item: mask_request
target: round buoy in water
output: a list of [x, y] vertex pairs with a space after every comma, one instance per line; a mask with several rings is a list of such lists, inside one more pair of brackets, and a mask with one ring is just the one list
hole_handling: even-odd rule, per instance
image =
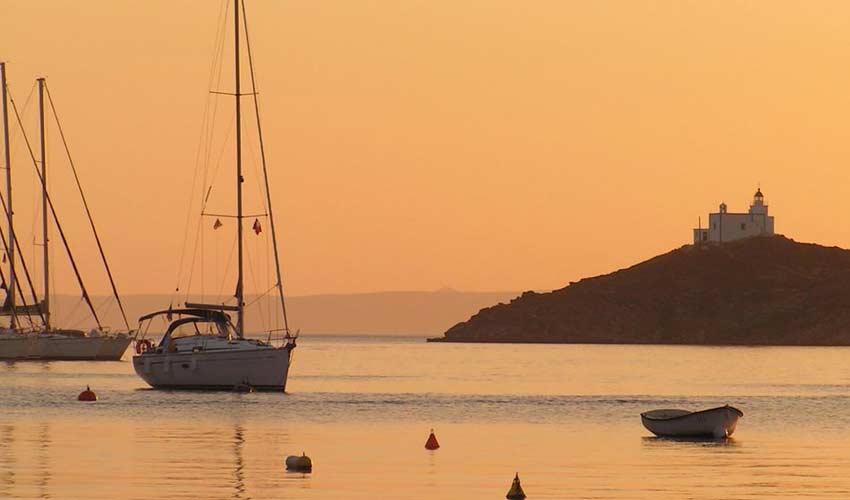
[[507, 500], [525, 500], [526, 496], [521, 486], [519, 478], [517, 473], [514, 479], [510, 489], [506, 496]]
[[302, 472], [312, 472], [312, 462], [310, 458], [303, 451], [301, 456], [288, 456], [285, 461], [286, 469], [291, 471]]
[[440, 446], [432, 428], [430, 434], [425, 444], [425, 448], [429, 450], [437, 450]]
[[89, 402], [97, 401], [97, 395], [91, 390], [88, 385], [86, 389], [78, 395], [78, 401], [82, 401]]

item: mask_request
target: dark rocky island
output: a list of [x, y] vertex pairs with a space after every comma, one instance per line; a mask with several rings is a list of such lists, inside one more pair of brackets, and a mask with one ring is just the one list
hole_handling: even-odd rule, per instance
[[511, 301], [483, 309], [466, 321], [453, 326], [443, 336], [428, 341], [460, 342], [678, 344], [715, 345], [850, 345], [850, 250], [796, 242], [781, 236], [763, 236], [720, 244], [688, 245], [611, 274], [585, 279], [549, 293], [526, 292]]

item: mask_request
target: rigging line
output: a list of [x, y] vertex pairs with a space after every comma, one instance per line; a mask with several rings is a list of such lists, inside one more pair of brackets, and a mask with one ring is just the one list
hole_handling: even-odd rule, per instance
[[[37, 84], [35, 80], [32, 86], [22, 108], [22, 113], [26, 114], [25, 113], [30, 101], [34, 94]], [[11, 146], [13, 146], [14, 138], [13, 136], [10, 140], [10, 146], [13, 157], [15, 152]], [[8, 94], [11, 91], [7, 91]]]
[[[23, 254], [20, 245], [19, 239], [16, 236], [15, 241], [15, 248], [18, 253], [18, 258], [21, 262], [22, 267], [35, 304], [39, 303], [36, 294], [29, 270], [25, 260], [21, 257]], [[10, 255], [9, 249], [5, 234], [0, 226], [0, 240], [2, 238], [4, 250], [7, 256]], [[2, 205], [3, 213], [7, 216], [8, 211], [5, 198], [0, 192], [0, 205]], [[17, 288], [22, 300], [25, 300], [19, 281], [16, 279]], [[40, 312], [40, 316], [43, 318], [43, 313]]]
[[206, 257], [207, 233], [202, 224], [199, 224], [200, 229], [199, 236], [199, 248], [198, 255], [200, 259], [199, 264], [199, 270], [200, 292], [201, 302], [205, 302], [203, 298], [206, 296], [206, 271], [207, 261]]
[[[190, 193], [194, 192], [197, 185], [198, 177], [202, 163], [201, 159], [210, 120], [210, 107], [211, 97], [208, 95], [205, 100], [205, 106], [201, 124], [200, 136], [196, 152], [195, 167], [193, 176], [192, 187]], [[216, 72], [216, 61], [220, 60], [220, 53], [222, 49], [224, 26], [223, 28], [222, 16], [226, 16], [227, 9], [229, 9], [229, 2], [224, 1], [220, 7], [217, 25], [218, 27], [215, 40], [213, 44], [212, 59], [208, 81], [208, 88], [212, 88], [213, 79]], [[171, 298], [173, 302], [182, 281], [183, 275], [183, 265], [185, 261], [186, 250], [188, 245], [190, 222], [192, 218], [192, 198], [190, 195], [189, 200], [189, 204], [184, 225], [184, 235], [178, 267], [177, 274], [177, 282]]]
[[269, 295], [270, 292], [276, 289], [276, 285], [273, 285], [270, 287], [265, 291], [261, 294], [259, 294], [251, 301], [246, 303], [246, 307], [250, 306], [257, 302], [263, 298]]
[[[280, 321], [276, 312], [277, 310], [271, 300], [269, 300], [268, 315], [268, 323], [271, 328], [278, 328], [280, 325]], [[264, 244], [265, 257], [264, 261], [265, 265], [264, 271], [267, 277], [270, 273], [269, 262], [271, 260], [270, 243], [270, 238], [264, 238], [265, 246]]]
[[247, 15], [244, 3], [242, 1], [243, 21], [245, 32], [245, 41], [248, 53], [248, 58], [255, 111], [264, 178], [267, 203], [269, 214], [270, 229], [272, 236], [277, 283], [279, 292], [285, 331], [289, 334], [289, 328], [281, 273], [274, 219], [269, 188], [268, 176], [268, 172], [261, 126], [259, 107], [254, 67], [252, 51], [248, 33]]
[[[247, 256], [249, 273], [254, 289], [257, 289], [257, 274], [254, 268], [254, 260], [251, 253], [248, 253]], [[262, 322], [265, 323], [265, 319], [263, 316], [265, 312], [262, 303], [258, 304], [259, 314], [256, 316], [260, 317]], [[267, 325], [263, 323], [263, 331]]]
[[[38, 304], [37, 294], [36, 293], [28, 269], [22, 256], [19, 242], [16, 238], [15, 245], [18, 251], [18, 258], [21, 262], [22, 267], [30, 289], [33, 299], [33, 305]], [[17, 289], [19, 297], [22, 302], [26, 312], [25, 314], [30, 322], [32, 321], [31, 314], [28, 309], [28, 305], [19, 279], [15, 281], [15, 288]], [[1, 227], [0, 229], [0, 236], [2, 236], [4, 241], [4, 249], [7, 255], [9, 255], [7, 242], [5, 240], [5, 233], [4, 235]], [[44, 321], [44, 316], [43, 312], [39, 307], [39, 317]]]
[[[262, 179], [261, 171], [258, 164], [256, 156], [252, 147], [248, 147], [247, 152], [248, 162], [256, 179]], [[251, 187], [255, 188], [261, 202], [262, 208], [266, 213], [261, 215], [268, 215], [269, 210], [266, 204], [265, 196], [263, 196], [263, 189], [261, 183], [251, 183]], [[248, 217], [257, 217], [257, 215], [253, 215]], [[253, 142], [250, 146], [254, 146]]]
[[[15, 241], [24, 273], [34, 301], [34, 304], [38, 304], [38, 300], [29, 271], [24, 259], [20, 257], [21, 252], [19, 243], [16, 237]], [[16, 280], [15, 285], [25, 310], [28, 321], [32, 322], [31, 314], [28, 309], [28, 305], [21, 285], [20, 280]], [[9, 249], [5, 234], [1, 226], [0, 229], [0, 238], [2, 240], [4, 251], [8, 257], [9, 254]], [[5, 199], [0, 194], [0, 200], [2, 203], [4, 213], [8, 213], [6, 209]], [[38, 310], [42, 323], [45, 320], [43, 312], [40, 307]], [[7, 293], [10, 293], [7, 286]]]
[[[238, 238], [234, 237], [227, 259], [224, 261], [227, 263], [223, 271], [218, 293], [218, 301], [222, 303], [221, 298], [224, 291], [225, 283], [227, 280], [227, 275], [229, 271], [231, 265], [234, 252], [236, 247], [237, 239]], [[228, 300], [234, 296], [229, 293]]]
[[[32, 208], [31, 212], [37, 215], [31, 219], [30, 235], [32, 236], [31, 255], [31, 262], [37, 262], [38, 258], [37, 254], [36, 231], [40, 221], [44, 219], [41, 217], [42, 207], [42, 201], [40, 196], [32, 196]], [[25, 116], [29, 101], [34, 94], [34, 90], [37, 85], [37, 79], [34, 83], [29, 95], [22, 108], [22, 115]], [[33, 192], [40, 192], [41, 189], [36, 178], [32, 177], [32, 188]], [[45, 299], [50, 300], [48, 298], [45, 293]], [[45, 129], [44, 134], [48, 133]], [[45, 158], [41, 158], [42, 162]]]
[[108, 316], [111, 310], [111, 307], [113, 303], [110, 296], [109, 298], [108, 296], [97, 306], [97, 310], [101, 313], [102, 316]]
[[[206, 194], [202, 194], [200, 209], [204, 211], [208, 205], [212, 191], [213, 184], [219, 168], [217, 165], [210, 181], [211, 160], [214, 150], [213, 146], [220, 100], [208, 92], [206, 99], [208, 103], [212, 102], [212, 115], [205, 124], [205, 153], [203, 165], [203, 176], [202, 185], [206, 190]], [[211, 90], [220, 86], [224, 66], [223, 61], [223, 55], [226, 39], [227, 19], [230, 6], [230, 2], [225, 0], [223, 9], [220, 8], [218, 27], [217, 50], [214, 51], [210, 74], [207, 88]], [[232, 127], [232, 122], [225, 133], [225, 142], [219, 155], [218, 164], [220, 164], [227, 138]], [[199, 220], [199, 224], [203, 225], [203, 216]], [[202, 259], [201, 265], [205, 264]], [[201, 232], [201, 237], [205, 234]]]
[[[233, 127], [235, 122], [235, 112], [230, 121], [227, 129], [225, 133], [225, 139], [222, 145], [216, 162], [214, 171], [212, 173], [212, 177], [207, 184], [211, 189], [221, 168], [222, 162], [224, 155], [228, 148], [229, 140], [233, 131]], [[207, 196], [202, 207], [202, 213], [206, 208], [209, 201], [209, 196]]]
[[[173, 301], [174, 296], [179, 288], [182, 281], [183, 273], [183, 266], [186, 253], [186, 249], [188, 245], [190, 223], [192, 218], [192, 208], [193, 200], [191, 196], [189, 196], [189, 206], [186, 213], [186, 217], [184, 225], [183, 240], [180, 257], [177, 270], [177, 281], [175, 287], [175, 291], [172, 297]], [[199, 160], [196, 159], [196, 161], [190, 193], [194, 191], [197, 185], [198, 175], [200, 168]], [[203, 119], [206, 120], [206, 115]], [[205, 109], [205, 115], [207, 112]]]
[[[2, 289], [7, 290], [7, 294], [8, 292], [8, 283], [6, 279], [5, 275], [2, 270], [2, 267], [0, 267], [0, 289]], [[6, 246], [4, 240], [4, 247]]]
[[[46, 198], [61, 239], [65, 248], [79, 285], [83, 297], [86, 301], [99, 328], [103, 329], [87, 291], [63, 229], [59, 221], [52, 199], [48, 194]], [[22, 122], [16, 105], [10, 95], [10, 101], [19, 125], [35, 169], [39, 179], [44, 186], [44, 179], [38, 166], [34, 153], [27, 137], [23, 130]]]
[[83, 321], [82, 317], [76, 316], [81, 304], [84, 302], [82, 298], [76, 302], [72, 310], [70, 311], [65, 319], [66, 324], [69, 323], [71, 328], [78, 327]]
[[[221, 262], [220, 257], [221, 238], [216, 237], [214, 228], [212, 236], [214, 245], [214, 253], [215, 253], [213, 261], [216, 263]], [[218, 265], [215, 265], [214, 268], [215, 273], [213, 277], [214, 283], [221, 284], [223, 279], [221, 275], [221, 271]], [[220, 292], [219, 295], [220, 298]]]
[[[192, 219], [193, 212], [192, 208], [194, 201], [191, 195], [188, 198], [188, 204], [184, 226], [183, 238], [183, 242], [181, 246], [181, 252], [177, 270], [177, 281], [175, 285], [175, 290], [172, 296], [172, 302], [180, 287], [183, 277], [183, 266], [185, 262], [186, 250], [188, 245], [190, 224]], [[190, 193], [195, 191], [198, 181], [199, 173], [201, 170], [201, 162], [200, 158], [202, 146], [204, 142], [205, 129], [209, 111], [209, 101], [207, 100], [204, 113], [204, 117], [202, 118], [201, 135], [199, 142]], [[202, 198], [201, 205], [202, 207], [204, 202]]]
[[220, 5], [217, 25], [217, 35], [214, 44], [217, 48], [213, 54], [213, 64], [211, 65], [208, 83], [208, 88], [212, 89], [213, 79], [221, 75], [223, 65], [222, 62], [223, 58], [221, 57], [225, 41], [227, 24], [226, 22], [231, 3], [227, 0], [222, 0]]
[[[211, 102], [212, 111], [211, 116], [207, 118], [207, 122], [204, 124], [203, 137], [204, 156], [201, 162], [198, 166], [199, 171], [202, 171], [201, 185], [203, 190], [210, 186], [209, 181], [211, 160], [213, 153], [213, 144], [215, 135], [219, 104], [217, 99], [213, 99]], [[202, 191], [201, 207], [207, 203], [210, 195], [210, 190], [208, 189], [205, 196]]]
[[29, 316], [28, 315], [26, 319], [30, 330], [33, 331], [35, 330], [35, 324]]
[[[218, 155], [211, 178], [210, 177], [210, 163], [208, 158], [204, 175], [203, 184], [206, 192], [202, 199], [201, 210], [202, 214], [206, 209], [210, 200], [213, 187], [216, 178], [221, 166], [224, 154], [227, 149], [228, 142], [232, 132], [235, 116], [235, 114], [231, 119], [225, 132], [224, 141], [218, 154]], [[212, 146], [209, 146], [210, 156], [212, 153]], [[212, 142], [212, 138], [210, 138], [210, 142]]]
[[45, 81], [45, 87], [52, 113], [70, 165], [74, 178], [79, 193], [93, 234], [105, 269], [111, 286], [112, 291], [122, 316], [124, 323], [128, 330], [131, 330], [128, 320], [109, 265], [97, 230], [85, 195], [73, 160], [69, 148], [64, 132], [60, 123], [56, 109], [49, 87]]
[[200, 249], [199, 253], [200, 259], [200, 286], [201, 302], [204, 302], [203, 298], [205, 295], [205, 291], [206, 263], [207, 263], [205, 255], [206, 241], [207, 232], [203, 226], [203, 218], [200, 217], [199, 227], [201, 228], [199, 235], [200, 235]]
[[188, 299], [191, 288], [192, 281], [194, 276], [195, 263], [197, 259], [199, 240], [202, 236], [201, 232], [202, 230], [202, 225], [200, 222], [197, 226], [192, 257], [192, 261], [189, 268], [189, 274], [187, 278], [186, 291], [186, 299]]
[[[219, 31], [218, 48], [214, 55], [214, 59], [213, 66], [208, 84], [208, 89], [219, 88], [221, 83], [223, 70], [224, 66], [223, 61], [223, 55], [226, 38], [225, 32], [227, 28], [227, 14], [230, 8], [230, 2], [225, 0], [224, 16], [219, 18]], [[215, 98], [213, 94], [207, 93], [207, 101], [212, 100], [212, 116], [207, 125], [206, 150], [204, 165], [204, 186], [208, 185], [207, 181], [209, 177], [209, 173], [213, 151], [213, 138], [215, 134], [218, 112], [220, 105], [220, 100]], [[215, 88], [213, 85], [213, 78], [215, 78]], [[229, 133], [229, 129], [225, 135], [225, 139]], [[206, 206], [206, 199], [203, 206]], [[206, 196], [208, 201], [209, 195]], [[211, 186], [212, 182], [208, 184]]]
[[[192, 219], [194, 199], [191, 193], [194, 193], [198, 183], [199, 173], [202, 171], [200, 158], [207, 126], [209, 111], [209, 100], [207, 99], [201, 125], [201, 130], [196, 157], [188, 204], [184, 226], [183, 238], [183, 242], [181, 246], [181, 252], [177, 272], [177, 282], [175, 286], [175, 294], [178, 291], [183, 278], [183, 265], [185, 260], [190, 231], [190, 224]], [[202, 196], [199, 206], [203, 206], [204, 201]], [[202, 180], [202, 185], [206, 182]], [[204, 178], [207, 173], [204, 172]]]

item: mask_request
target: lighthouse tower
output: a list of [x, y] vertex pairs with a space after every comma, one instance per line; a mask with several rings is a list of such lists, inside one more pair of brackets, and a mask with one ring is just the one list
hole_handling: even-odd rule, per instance
[[750, 207], [749, 212], [751, 214], [755, 214], [762, 215], [766, 216], [768, 207], [764, 203], [764, 196], [759, 187], [753, 197], [753, 202]]
[[753, 196], [753, 200], [747, 213], [733, 213], [729, 212], [725, 203], [720, 204], [719, 212], [709, 214], [708, 228], [698, 228], [693, 230], [694, 243], [709, 242], [726, 242], [755, 236], [774, 235], [774, 217], [768, 215], [768, 207], [764, 201], [764, 196], [759, 187]]

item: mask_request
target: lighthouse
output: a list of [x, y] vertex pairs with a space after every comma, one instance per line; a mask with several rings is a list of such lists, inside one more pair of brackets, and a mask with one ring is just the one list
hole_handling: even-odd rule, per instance
[[774, 235], [774, 217], [768, 214], [768, 207], [765, 203], [764, 195], [758, 187], [747, 213], [730, 213], [725, 203], [720, 204], [718, 212], [709, 214], [707, 227], [701, 227], [693, 230], [694, 244], [709, 242], [727, 242], [757, 236]]

